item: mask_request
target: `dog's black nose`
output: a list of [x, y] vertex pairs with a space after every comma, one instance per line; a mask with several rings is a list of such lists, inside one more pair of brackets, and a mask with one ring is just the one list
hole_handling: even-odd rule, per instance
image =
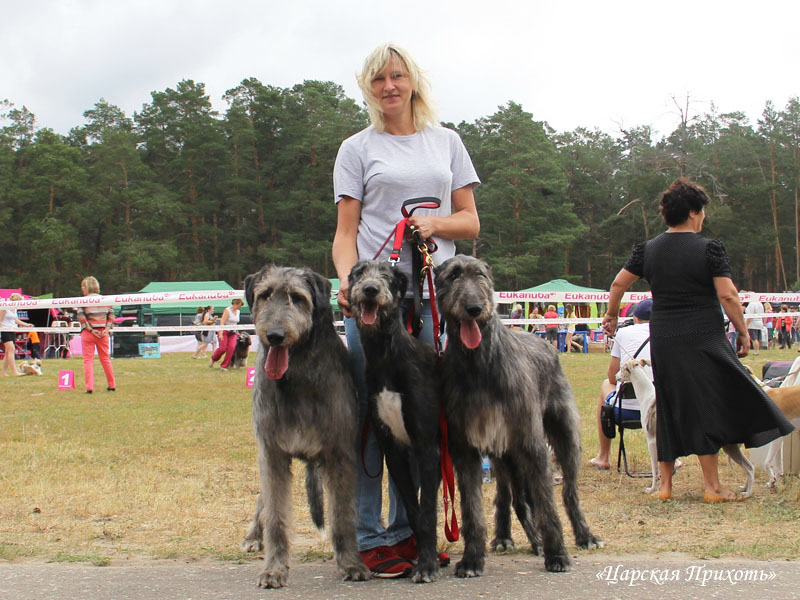
[[271, 329], [267, 331], [267, 339], [271, 345], [275, 346], [279, 345], [284, 342], [285, 336], [285, 331], [281, 329]]
[[465, 308], [467, 313], [470, 317], [476, 318], [481, 314], [482, 310], [482, 305], [477, 303], [472, 304], [468, 304]]
[[379, 291], [378, 287], [373, 284], [366, 284], [363, 289], [365, 295], [369, 298], [373, 298], [377, 296]]

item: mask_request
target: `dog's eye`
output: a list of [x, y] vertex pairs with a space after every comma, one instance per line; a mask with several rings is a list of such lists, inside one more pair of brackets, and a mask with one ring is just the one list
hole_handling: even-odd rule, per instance
[[266, 301], [270, 297], [273, 291], [271, 288], [269, 288], [265, 290], [258, 297]]
[[447, 279], [451, 280], [455, 280], [461, 276], [462, 272], [460, 268], [455, 268], [448, 274]]
[[292, 293], [290, 296], [291, 300], [294, 304], [302, 303], [304, 301], [304, 297], [300, 294], [296, 293]]

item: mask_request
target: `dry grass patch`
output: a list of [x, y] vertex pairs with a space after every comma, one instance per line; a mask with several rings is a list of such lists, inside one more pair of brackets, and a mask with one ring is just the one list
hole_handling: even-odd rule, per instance
[[[188, 354], [171, 354], [158, 359], [116, 359], [117, 393], [55, 390], [58, 369], [73, 368], [82, 387], [81, 363], [75, 359], [45, 361], [45, 376], [0, 381], [0, 559], [46, 558], [55, 561], [81, 561], [101, 565], [130, 556], [162, 558], [250, 560], [238, 550], [253, 509], [259, 485], [250, 415], [250, 392], [245, 386], [245, 372], [209, 370], [205, 361], [190, 360]], [[764, 488], [765, 473], [757, 472], [755, 497], [741, 504], [708, 507], [701, 502], [701, 478], [696, 459], [691, 458], [676, 478], [676, 501], [666, 504], [656, 503], [642, 493], [647, 481], [584, 467], [580, 478], [581, 499], [591, 527], [608, 543], [602, 553], [683, 551], [699, 557], [746, 556], [753, 558], [796, 557], [800, 555], [800, 533], [796, 527], [800, 489], [797, 478], [791, 476], [774, 491]], [[572, 355], [561, 359], [577, 397], [583, 420], [584, 463], [597, 452], [594, 414], [600, 381], [607, 366], [608, 355]], [[294, 552], [300, 561], [331, 557], [330, 543], [319, 540], [309, 518], [304, 497], [302, 466], [294, 466], [295, 524]], [[637, 468], [648, 468], [647, 450], [640, 432], [629, 435], [629, 455]], [[758, 371], [765, 360], [791, 360], [789, 351], [771, 351], [746, 360]], [[733, 485], [742, 480], [740, 470], [721, 466], [722, 478]], [[484, 485], [484, 504], [490, 521], [493, 484]], [[513, 533], [523, 551], [528, 548], [518, 525]], [[571, 533], [567, 534], [568, 546], [574, 548]], [[460, 542], [448, 547], [458, 553]]]

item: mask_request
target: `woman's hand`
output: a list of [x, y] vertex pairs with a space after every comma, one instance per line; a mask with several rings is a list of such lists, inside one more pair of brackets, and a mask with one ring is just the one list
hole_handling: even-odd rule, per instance
[[602, 328], [606, 334], [610, 337], [614, 336], [617, 328], [618, 318], [617, 316], [606, 314], [603, 319], [602, 324]]
[[750, 342], [749, 333], [745, 333], [743, 336], [740, 332], [736, 339], [737, 351], [737, 356], [740, 358], [746, 357], [748, 355], [750, 347]]
[[349, 300], [349, 281], [346, 279], [340, 279], [340, 286], [337, 295], [337, 300], [339, 307], [344, 315], [344, 316], [349, 318], [352, 316], [351, 311], [351, 306]]
[[[442, 217], [422, 216], [413, 216], [409, 218], [409, 222], [420, 234], [423, 240], [430, 238], [436, 233], [436, 220]], [[410, 241], [414, 241], [413, 234], [409, 227], [407, 238]]]

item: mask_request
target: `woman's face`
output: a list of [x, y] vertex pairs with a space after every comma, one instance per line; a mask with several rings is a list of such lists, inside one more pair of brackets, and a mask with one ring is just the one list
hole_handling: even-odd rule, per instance
[[406, 67], [399, 58], [393, 57], [381, 71], [374, 78], [371, 85], [373, 94], [380, 104], [385, 116], [393, 117], [400, 116], [411, 111], [412, 84]]

